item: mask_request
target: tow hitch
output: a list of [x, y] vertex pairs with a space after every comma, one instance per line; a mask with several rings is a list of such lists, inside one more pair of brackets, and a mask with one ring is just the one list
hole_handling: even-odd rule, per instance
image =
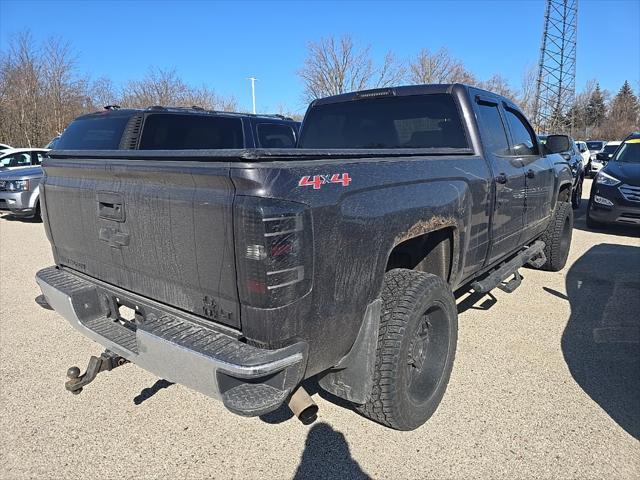
[[80, 369], [76, 366], [70, 367], [67, 372], [67, 376], [69, 380], [65, 382], [65, 388], [73, 394], [78, 394], [82, 392], [84, 386], [92, 382], [100, 372], [109, 371], [128, 363], [128, 360], [108, 350], [107, 350], [99, 356], [101, 357], [91, 356], [86, 370], [84, 374], [80, 375]]

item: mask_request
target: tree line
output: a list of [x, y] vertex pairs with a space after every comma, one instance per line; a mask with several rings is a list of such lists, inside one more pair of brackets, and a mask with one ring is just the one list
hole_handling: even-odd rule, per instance
[[[61, 133], [69, 122], [79, 115], [101, 109], [106, 105], [119, 105], [124, 107], [145, 108], [153, 105], [176, 106], [199, 106], [206, 109], [238, 111], [239, 107], [234, 97], [222, 96], [206, 85], [195, 86], [184, 81], [175, 69], [150, 68], [143, 78], [130, 80], [117, 87], [109, 77], [92, 78], [79, 71], [77, 57], [69, 43], [55, 37], [37, 44], [29, 32], [22, 32], [11, 40], [6, 51], [0, 52], [0, 142], [21, 146], [42, 146]], [[379, 63], [374, 60], [369, 46], [358, 45], [349, 35], [325, 38], [307, 45], [307, 55], [298, 73], [303, 85], [303, 101], [308, 102], [321, 97], [358, 90], [404, 84], [449, 83], [458, 82], [471, 84], [510, 98], [532, 119], [536, 89], [536, 68], [526, 68], [517, 87], [513, 87], [502, 75], [496, 74], [485, 80], [479, 79], [445, 48], [435, 50], [423, 49], [407, 60], [401, 60], [389, 51]], [[591, 80], [576, 96], [574, 104], [568, 112], [563, 112], [575, 138], [621, 139], [632, 130], [640, 130], [640, 109], [638, 99], [629, 83], [625, 82], [617, 94], [601, 89], [596, 80]], [[289, 113], [281, 106], [278, 112], [300, 119], [300, 115]]]
[[150, 68], [144, 78], [131, 80], [118, 87], [107, 76], [93, 79], [79, 71], [76, 56], [69, 43], [53, 37], [37, 45], [29, 32], [23, 32], [12, 39], [6, 51], [0, 52], [0, 142], [16, 146], [43, 146], [62, 132], [73, 119], [82, 114], [97, 111], [108, 105], [117, 105], [134, 108], [144, 108], [155, 105], [172, 106], [199, 106], [203, 108], [228, 111], [238, 111], [238, 106], [235, 98], [222, 96], [206, 85], [196, 86], [186, 83], [174, 69]]
[[[389, 51], [380, 63], [374, 62], [369, 46], [358, 46], [349, 35], [338, 38], [330, 37], [309, 43], [307, 57], [299, 73], [304, 85], [304, 98], [308, 101], [326, 96], [367, 88], [381, 88], [402, 84], [451, 83], [457, 82], [471, 84], [509, 98], [517, 104], [531, 120], [534, 116], [534, 106], [536, 91], [537, 69], [531, 66], [524, 71], [519, 84], [515, 89], [501, 74], [495, 74], [485, 81], [478, 78], [444, 48], [435, 51], [424, 48], [405, 62], [400, 61]], [[590, 80], [582, 91], [577, 93], [573, 106], [566, 112], [559, 112], [564, 117], [556, 123], [570, 126], [569, 131], [552, 133], [571, 133], [574, 137], [584, 139], [595, 138], [608, 140], [623, 139], [629, 132], [640, 130], [640, 108], [638, 98], [627, 80], [615, 95], [606, 90], [602, 90], [596, 80]]]

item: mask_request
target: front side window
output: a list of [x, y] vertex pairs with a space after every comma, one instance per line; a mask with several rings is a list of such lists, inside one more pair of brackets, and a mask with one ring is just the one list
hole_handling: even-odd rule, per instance
[[397, 96], [357, 99], [352, 101], [331, 103], [312, 107], [306, 117], [299, 144], [300, 148], [357, 149], [444, 148], [468, 148], [466, 133], [453, 97], [448, 94], [426, 94], [411, 96]]
[[519, 156], [532, 155], [537, 155], [538, 151], [536, 137], [522, 118], [520, 114], [510, 109], [505, 108], [506, 117], [513, 139], [512, 153]]
[[296, 140], [294, 131], [290, 126], [282, 124], [275, 124], [263, 123], [257, 125], [258, 145], [263, 148], [294, 148]]

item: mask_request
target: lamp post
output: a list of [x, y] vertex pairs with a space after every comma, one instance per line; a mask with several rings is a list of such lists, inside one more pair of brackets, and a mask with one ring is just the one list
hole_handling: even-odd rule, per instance
[[258, 79], [254, 77], [249, 77], [249, 80], [251, 80], [252, 92], [252, 98], [253, 114], [256, 114], [256, 107], [255, 88], [255, 81]]

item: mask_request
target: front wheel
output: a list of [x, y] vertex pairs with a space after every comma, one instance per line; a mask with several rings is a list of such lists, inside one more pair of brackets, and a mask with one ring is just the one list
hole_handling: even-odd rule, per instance
[[403, 269], [393, 269], [386, 273], [382, 295], [383, 302], [374, 373], [374, 384], [369, 401], [358, 409], [363, 415], [382, 424], [398, 430], [413, 430], [427, 421], [434, 413], [443, 397], [452, 371], [457, 341], [457, 309], [451, 288], [443, 279], [435, 275]]

